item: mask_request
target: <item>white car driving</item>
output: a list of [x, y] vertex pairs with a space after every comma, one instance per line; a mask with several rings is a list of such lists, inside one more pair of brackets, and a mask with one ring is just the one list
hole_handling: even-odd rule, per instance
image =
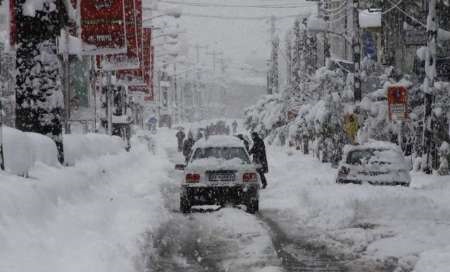
[[257, 212], [259, 208], [259, 199], [260, 179], [257, 173], [255, 165], [251, 162], [250, 157], [242, 141], [236, 137], [232, 136], [211, 136], [207, 139], [198, 140], [193, 147], [191, 155], [188, 161], [187, 165], [177, 165], [177, 169], [184, 169], [184, 177], [181, 185], [180, 200], [180, 210], [184, 213], [189, 212], [192, 206], [199, 205], [224, 205], [225, 203], [240, 204], [246, 205], [248, 213], [253, 213]]

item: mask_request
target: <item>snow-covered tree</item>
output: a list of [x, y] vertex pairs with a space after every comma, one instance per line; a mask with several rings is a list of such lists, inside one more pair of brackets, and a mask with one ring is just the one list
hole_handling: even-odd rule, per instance
[[63, 162], [62, 131], [63, 109], [63, 96], [61, 83], [60, 64], [57, 55], [56, 37], [59, 35], [61, 27], [65, 24], [68, 17], [65, 11], [64, 5], [61, 0], [48, 0], [38, 1], [16, 0], [15, 14], [17, 23], [16, 78], [16, 127], [21, 130], [35, 132], [49, 136], [55, 141], [59, 152], [59, 160]]

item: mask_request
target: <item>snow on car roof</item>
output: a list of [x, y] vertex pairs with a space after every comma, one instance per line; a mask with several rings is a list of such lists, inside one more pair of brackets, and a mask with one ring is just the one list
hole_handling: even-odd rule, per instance
[[209, 136], [208, 139], [203, 138], [199, 140], [195, 143], [194, 148], [216, 147], [244, 147], [243, 142], [238, 138], [234, 136], [214, 135], [216, 136]]
[[397, 145], [393, 143], [385, 141], [381, 141], [373, 140], [372, 139], [367, 142], [363, 144], [357, 145], [347, 145], [346, 148], [349, 152], [351, 150], [370, 149], [393, 149], [398, 151], [400, 147]]

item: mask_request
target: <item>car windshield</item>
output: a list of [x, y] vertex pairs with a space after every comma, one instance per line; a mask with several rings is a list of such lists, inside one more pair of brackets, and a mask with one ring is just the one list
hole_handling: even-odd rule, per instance
[[390, 165], [390, 164], [403, 161], [402, 156], [395, 151], [390, 149], [385, 149], [379, 148], [377, 149], [373, 148], [371, 149], [365, 149], [355, 150], [348, 153], [347, 160], [347, 164], [355, 165], [368, 164]]
[[196, 149], [192, 158], [192, 161], [198, 160], [200, 159], [215, 158], [227, 160], [231, 160], [236, 158], [240, 159], [244, 163], [250, 164], [250, 160], [247, 154], [244, 149], [245, 148], [239, 147], [207, 147], [205, 148], [198, 148]]

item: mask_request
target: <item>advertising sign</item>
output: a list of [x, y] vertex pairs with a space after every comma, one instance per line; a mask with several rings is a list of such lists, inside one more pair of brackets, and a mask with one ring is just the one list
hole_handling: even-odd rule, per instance
[[81, 38], [83, 42], [83, 52], [87, 55], [98, 55], [111, 54], [126, 53], [127, 49], [125, 23], [124, 0], [81, 0], [80, 9]]
[[10, 47], [14, 49], [17, 39], [16, 20], [15, 8], [16, 4], [16, 0], [9, 0], [9, 31]]
[[137, 49], [139, 61], [140, 66], [135, 69], [131, 69], [119, 70], [117, 73], [117, 78], [120, 83], [128, 86], [133, 85], [145, 85], [143, 71], [143, 45], [142, 14], [142, 0], [135, 0], [135, 15], [138, 45]]
[[137, 31], [135, 1], [137, 0], [124, 0], [125, 8], [126, 35], [127, 41], [127, 53], [120, 54], [106, 55], [103, 59], [101, 65], [104, 71], [110, 71], [128, 69], [135, 69], [140, 67], [138, 52], [138, 40]]
[[388, 102], [389, 118], [391, 121], [394, 120], [404, 120], [408, 118], [407, 105], [407, 89], [403, 86], [392, 86], [388, 88]]
[[417, 30], [413, 29], [411, 30], [405, 30], [404, 35], [404, 40], [406, 45], [416, 46], [425, 45], [427, 44], [427, 34], [425, 30]]
[[436, 67], [437, 77], [442, 80], [445, 81], [450, 79], [450, 58], [438, 58], [436, 61]]

